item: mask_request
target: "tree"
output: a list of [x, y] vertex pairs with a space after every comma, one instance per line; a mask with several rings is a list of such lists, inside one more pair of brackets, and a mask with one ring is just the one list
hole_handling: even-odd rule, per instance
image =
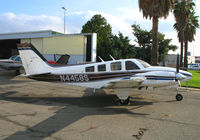
[[129, 42], [131, 41], [127, 38], [129, 37], [124, 37], [122, 33], [119, 32], [118, 37], [117, 35], [113, 36], [112, 41], [112, 51], [111, 55], [116, 59], [123, 59], [130, 58], [134, 58], [136, 54], [136, 50], [134, 45], [131, 45]]
[[185, 52], [184, 55], [184, 67], [187, 68], [187, 61], [188, 45], [188, 41], [191, 42], [194, 40], [194, 36], [196, 33], [196, 28], [200, 27], [199, 26], [198, 21], [198, 16], [195, 16], [194, 8], [195, 4], [192, 0], [178, 0], [180, 1], [176, 1], [175, 4], [173, 12], [176, 20], [176, 24], [175, 22], [174, 27], [177, 30], [178, 34], [179, 41], [181, 44], [181, 53], [180, 66], [183, 67], [183, 47]]
[[158, 19], [162, 17], [166, 18], [168, 16], [169, 12], [172, 8], [173, 6], [174, 0], [139, 0], [139, 7], [142, 12], [143, 12], [143, 16], [146, 18], [148, 18], [152, 19], [153, 24], [152, 31], [152, 45], [151, 60], [151, 64], [153, 65], [157, 65], [158, 59], [158, 47], [157, 49], [158, 43], [158, 24], [159, 20]]
[[186, 24], [188, 20], [188, 11], [187, 11], [188, 9], [186, 7], [186, 1], [184, 0], [176, 0], [174, 4], [174, 8], [173, 13], [175, 17], [176, 23], [174, 24], [174, 28], [177, 30], [178, 34], [179, 42], [181, 43], [180, 46], [180, 66], [183, 67], [183, 56], [184, 40], [184, 30], [186, 26]]
[[90, 19], [92, 20], [86, 21], [88, 22], [84, 25], [82, 27], [81, 33], [97, 33], [97, 51], [97, 56], [101, 56], [102, 58], [106, 60], [109, 59], [109, 55], [111, 52], [111, 39], [113, 35], [112, 34], [112, 29], [110, 25], [111, 24], [108, 24], [105, 18], [100, 15], [95, 15]]
[[[138, 45], [138, 47], [136, 47], [136, 58], [142, 59], [143, 60], [149, 63], [150, 63], [151, 54], [152, 42], [152, 31], [148, 31], [141, 29], [139, 25], [134, 24], [133, 26], [132, 24], [133, 33], [136, 38], [135, 42], [136, 41]], [[164, 59], [167, 54], [168, 54], [169, 50], [175, 51], [177, 48], [178, 47], [174, 45], [170, 45], [172, 39], [165, 39], [165, 35], [161, 33], [158, 32], [158, 44], [159, 48], [158, 51], [159, 55], [158, 60], [160, 62]]]
[[[152, 39], [152, 31], [150, 31], [142, 30], [139, 25], [132, 25], [133, 30], [133, 34], [134, 34], [136, 38], [136, 42], [138, 43], [138, 47], [135, 45], [130, 44], [130, 41], [128, 37], [119, 32], [119, 34], [117, 35], [112, 35], [112, 31], [111, 27], [107, 22], [105, 18], [104, 18], [100, 15], [94, 15], [91, 20], [88, 21], [82, 28], [82, 33], [87, 33], [96, 32], [98, 35], [97, 39], [98, 43], [97, 52], [98, 56], [100, 56], [105, 60], [107, 60], [112, 59], [108, 56], [111, 55], [116, 59], [129, 58], [137, 58], [150, 62], [151, 57]], [[158, 52], [159, 50], [159, 61], [163, 60], [163, 59], [170, 49], [171, 50], [175, 50], [177, 47], [173, 45], [170, 45], [171, 39], [165, 39], [163, 34], [159, 33], [158, 34], [158, 45], [160, 46]]]
[[193, 10], [190, 14], [189, 12], [188, 24], [187, 22], [184, 32], [184, 39], [185, 47], [184, 62], [184, 67], [187, 68], [188, 66], [188, 59], [187, 55], [188, 51], [188, 41], [191, 42], [195, 40], [194, 37], [194, 36], [196, 33], [196, 28], [199, 28], [198, 17], [199, 16], [195, 16], [195, 12]]
[[159, 59], [158, 57], [159, 61], [158, 59], [159, 62], [163, 61], [165, 57], [168, 53], [170, 50], [175, 51], [178, 47], [175, 45], [170, 44], [172, 40], [173, 39], [165, 39], [165, 35], [161, 33], [158, 33], [158, 41], [159, 51], [158, 49], [159, 55]]
[[[103, 58], [103, 60], [107, 60], [111, 59], [109, 55], [111, 55], [115, 58], [117, 59], [128, 58], [133, 58], [135, 53], [135, 49], [134, 46], [129, 43], [131, 41], [127, 38], [129, 37], [124, 37], [122, 33], [119, 32], [118, 36], [112, 34], [112, 29], [110, 25], [111, 24], [108, 24], [105, 18], [100, 15], [94, 15], [91, 20], [90, 20], [84, 25], [83, 25], [81, 33], [89, 33], [93, 32], [97, 33], [97, 55]], [[89, 37], [88, 43], [89, 42], [90, 38]], [[89, 43], [88, 48], [90, 45]]]

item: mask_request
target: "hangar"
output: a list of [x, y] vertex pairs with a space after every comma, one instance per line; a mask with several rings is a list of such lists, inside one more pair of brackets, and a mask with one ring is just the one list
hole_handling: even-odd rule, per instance
[[45, 58], [51, 61], [54, 61], [57, 54], [62, 55], [68, 54], [70, 57], [68, 64], [74, 64], [86, 62], [95, 62], [96, 60], [97, 37], [96, 33], [72, 34], [65, 34], [50, 30], [45, 30], [43, 31], [24, 32], [12, 33], [8, 33], [0, 34], [0, 59], [3, 59], [8, 58], [13, 55], [17, 55], [18, 53], [16, 44], [21, 43], [26, 43], [24, 42], [32, 43]]

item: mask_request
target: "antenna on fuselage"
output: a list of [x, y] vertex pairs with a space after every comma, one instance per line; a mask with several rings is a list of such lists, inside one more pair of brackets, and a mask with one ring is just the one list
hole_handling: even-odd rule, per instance
[[104, 62], [104, 61], [99, 55], [98, 58], [102, 61], [100, 62]]
[[113, 55], [109, 55], [114, 62], [116, 60], [111, 56]]

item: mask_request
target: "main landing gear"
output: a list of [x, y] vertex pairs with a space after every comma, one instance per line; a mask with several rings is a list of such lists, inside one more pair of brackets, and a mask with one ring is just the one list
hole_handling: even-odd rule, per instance
[[114, 89], [114, 91], [115, 95], [116, 94], [119, 99], [119, 103], [122, 105], [128, 105], [130, 101], [130, 97], [129, 96], [131, 93], [132, 89], [130, 88], [118, 88]]
[[128, 105], [130, 101], [130, 97], [126, 98], [128, 99], [120, 99], [119, 103], [120, 101], [120, 104], [124, 105]]

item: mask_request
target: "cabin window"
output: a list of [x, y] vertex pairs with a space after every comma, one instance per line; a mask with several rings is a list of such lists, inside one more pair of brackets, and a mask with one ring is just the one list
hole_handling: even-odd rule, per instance
[[111, 71], [114, 71], [121, 70], [122, 66], [121, 67], [121, 62], [113, 62], [112, 64], [111, 62], [110, 68], [111, 66]]
[[139, 69], [139, 68], [136, 64], [131, 61], [127, 61], [125, 62], [126, 70], [132, 70]]
[[20, 57], [16, 57], [15, 61], [22, 62], [21, 58]]
[[104, 64], [100, 65], [98, 65], [98, 71], [106, 71], [106, 65]]
[[142, 64], [144, 68], [151, 67], [149, 66], [151, 65], [146, 62], [142, 60], [138, 59], [136, 60], [138, 61]]
[[91, 67], [86, 67], [85, 70], [87, 72], [94, 72], [94, 66], [89, 66]]

